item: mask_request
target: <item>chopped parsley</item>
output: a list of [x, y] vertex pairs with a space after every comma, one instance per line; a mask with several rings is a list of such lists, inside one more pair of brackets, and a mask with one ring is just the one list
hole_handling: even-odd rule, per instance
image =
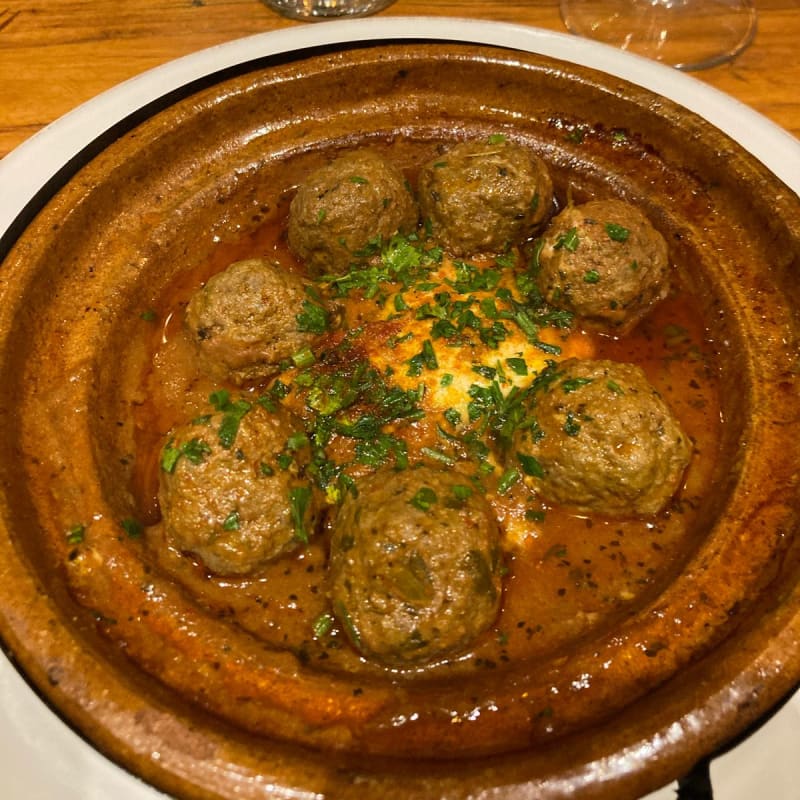
[[405, 469], [408, 465], [408, 458], [406, 442], [390, 434], [381, 433], [374, 439], [364, 439], [357, 441], [355, 449], [356, 462], [375, 468], [384, 464], [392, 458], [397, 469]]
[[360, 291], [366, 299], [375, 299], [382, 302], [388, 297], [387, 285], [398, 286], [402, 292], [425, 281], [442, 260], [442, 251], [438, 248], [422, 248], [414, 237], [396, 235], [381, 249], [379, 263], [356, 267], [344, 275], [326, 275], [321, 278], [321, 282], [329, 286], [336, 296], [344, 297], [353, 291]]
[[318, 639], [322, 638], [331, 631], [334, 625], [334, 617], [330, 612], [326, 611], [318, 615], [312, 623], [312, 629], [314, 637]]
[[599, 282], [601, 278], [599, 271], [595, 269], [590, 269], [585, 272], [583, 276], [583, 282], [591, 284], [595, 284]]
[[325, 333], [329, 327], [329, 315], [326, 309], [320, 304], [305, 299], [302, 304], [300, 313], [296, 315], [297, 330], [301, 332], [307, 332], [320, 335]]
[[605, 231], [610, 239], [616, 242], [623, 243], [627, 241], [630, 235], [630, 229], [616, 223], [609, 222], [605, 224]]
[[121, 520], [120, 525], [129, 538], [136, 539], [142, 536], [144, 529], [142, 524], [138, 520], [131, 518], [128, 518]]
[[334, 609], [350, 639], [357, 647], [360, 645], [361, 635], [344, 603], [338, 600], [335, 604]]
[[302, 369], [310, 366], [317, 360], [313, 352], [309, 346], [305, 346], [292, 355], [291, 359], [294, 366]]
[[447, 408], [443, 413], [444, 418], [454, 427], [457, 427], [462, 421], [462, 417], [461, 413], [458, 409], [452, 408]]
[[251, 406], [247, 401], [240, 400], [233, 404], [226, 410], [220, 423], [218, 434], [220, 443], [223, 448], [227, 449], [231, 448], [237, 436], [241, 420], [246, 413], [250, 410]]
[[582, 387], [593, 383], [594, 379], [593, 378], [579, 377], [574, 377], [562, 381], [561, 384], [562, 389], [565, 394], [570, 394]]
[[234, 510], [222, 521], [222, 529], [227, 532], [234, 531], [238, 531], [240, 528], [240, 519], [238, 510]]
[[586, 126], [578, 125], [569, 130], [564, 139], [575, 144], [580, 144], [583, 142], [588, 130]]
[[570, 410], [567, 413], [563, 428], [565, 434], [571, 437], [577, 436], [581, 430], [581, 426], [576, 417], [574, 412]]
[[555, 250], [565, 249], [569, 252], [574, 252], [578, 249], [580, 242], [578, 232], [576, 227], [573, 227], [558, 236], [553, 246]]
[[223, 414], [218, 431], [219, 444], [226, 449], [230, 449], [236, 438], [242, 418], [251, 408], [251, 404], [243, 399], [232, 401], [227, 390], [223, 389], [213, 392], [209, 397], [209, 401], [215, 409]]
[[423, 343], [421, 352], [411, 358], [408, 362], [409, 366], [406, 375], [413, 377], [419, 376], [422, 372], [423, 368], [430, 370], [434, 370], [438, 368], [438, 361], [431, 341], [427, 338]]
[[79, 523], [71, 526], [66, 533], [66, 542], [71, 545], [77, 545], [84, 542], [86, 530], [86, 525]]
[[286, 449], [290, 451], [295, 451], [301, 449], [309, 444], [309, 439], [307, 435], [304, 431], [299, 432], [295, 432], [288, 437], [286, 444]]
[[472, 371], [490, 381], [495, 379], [497, 375], [497, 371], [495, 368], [484, 365], [476, 364], [471, 367]]
[[506, 494], [521, 478], [520, 472], [515, 468], [510, 468], [502, 474], [498, 482], [497, 490], [499, 494]]
[[472, 496], [474, 490], [469, 485], [463, 484], [454, 484], [451, 488], [452, 493], [457, 500], [464, 502]]
[[449, 466], [454, 466], [457, 460], [443, 451], [434, 448], [426, 447], [422, 447], [420, 451], [422, 455], [426, 456], [432, 460]]
[[309, 539], [309, 532], [307, 528], [305, 519], [311, 499], [312, 491], [309, 486], [296, 486], [289, 489], [289, 499], [290, 511], [294, 532], [294, 538], [303, 543], [308, 543]]
[[517, 458], [525, 475], [540, 478], [544, 477], [545, 473], [541, 463], [534, 457], [530, 455], [519, 452], [517, 454]]
[[181, 457], [185, 457], [191, 464], [198, 465], [204, 461], [206, 456], [211, 453], [211, 448], [204, 440], [197, 438], [193, 438], [177, 447], [174, 443], [174, 439], [172, 439], [166, 444], [162, 450], [161, 459], [161, 466], [162, 470], [170, 474], [174, 472], [178, 462]]
[[506, 363], [511, 371], [520, 376], [528, 376], [528, 369], [526, 361], [522, 358], [518, 357], [510, 357], [506, 359]]
[[421, 487], [409, 501], [411, 505], [420, 510], [427, 512], [431, 507], [437, 503], [438, 498], [434, 490], [429, 487]]
[[456, 275], [454, 280], [449, 279], [445, 282], [452, 287], [455, 291], [461, 294], [469, 294], [473, 292], [494, 290], [498, 285], [502, 277], [502, 271], [491, 267], [483, 269], [463, 261], [454, 261]]

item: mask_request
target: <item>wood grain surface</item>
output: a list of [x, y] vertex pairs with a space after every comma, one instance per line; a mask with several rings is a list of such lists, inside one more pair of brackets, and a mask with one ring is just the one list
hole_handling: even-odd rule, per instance
[[[248, 35], [303, 24], [281, 18], [258, 0], [125, 0], [0, 0], [0, 158], [47, 124], [102, 91], [145, 70], [200, 49]], [[768, 2], [757, 2], [760, 23], [754, 43], [732, 63], [694, 73], [700, 79], [732, 95], [800, 138], [800, 127], [800, 1]], [[399, 0], [382, 15], [467, 17], [511, 22], [564, 31], [557, 2], [553, 0]]]

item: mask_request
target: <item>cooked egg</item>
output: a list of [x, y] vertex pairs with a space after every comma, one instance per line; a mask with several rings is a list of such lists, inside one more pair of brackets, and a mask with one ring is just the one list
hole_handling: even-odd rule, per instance
[[[464, 472], [466, 482], [476, 479], [494, 507], [507, 543], [511, 548], [536, 535], [535, 514], [541, 504], [502, 455], [498, 425], [509, 417], [512, 404], [548, 365], [570, 357], [591, 358], [594, 354], [593, 339], [572, 327], [572, 316], [547, 305], [540, 297], [530, 274], [518, 256], [471, 262], [420, 258], [416, 249], [395, 270], [387, 269], [387, 259], [322, 283], [325, 292], [339, 308], [337, 329], [320, 345], [316, 363], [283, 373], [282, 379], [300, 388], [283, 401], [301, 416], [311, 409], [337, 421], [322, 427], [331, 434], [331, 454], [351, 477], [366, 473], [389, 458], [409, 464], [432, 459]], [[342, 495], [338, 485], [330, 488], [332, 503]], [[393, 417], [398, 401], [405, 411]]]
[[423, 386], [420, 403], [426, 411], [437, 414], [448, 412], [448, 420], [456, 419], [456, 413], [465, 424], [470, 418], [470, 403], [476, 387], [485, 388], [495, 383], [505, 395], [514, 387], [525, 388], [548, 363], [571, 357], [591, 358], [595, 349], [588, 338], [562, 324], [563, 316], [551, 316], [552, 323], [537, 319], [530, 311], [530, 303], [522, 290], [525, 272], [512, 266], [500, 266], [494, 262], [468, 263], [444, 259], [440, 267], [407, 288], [382, 295], [378, 305], [373, 299], [352, 301], [347, 316], [363, 324], [370, 318], [393, 322], [388, 335], [386, 325], [375, 331], [380, 335], [364, 337], [364, 348], [371, 363], [403, 390], [413, 390]]

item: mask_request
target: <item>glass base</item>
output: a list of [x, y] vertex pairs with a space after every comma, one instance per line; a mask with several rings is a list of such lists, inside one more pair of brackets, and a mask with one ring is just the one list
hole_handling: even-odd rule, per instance
[[561, 14], [569, 32], [600, 41], [665, 63], [683, 70], [697, 70], [721, 64], [733, 58], [749, 45], [755, 34], [757, 16], [752, 3], [745, 0], [560, 0]]
[[306, 21], [310, 21], [344, 17], [358, 17], [367, 16], [378, 12], [392, 4], [396, 0], [262, 0], [269, 8], [285, 17]]

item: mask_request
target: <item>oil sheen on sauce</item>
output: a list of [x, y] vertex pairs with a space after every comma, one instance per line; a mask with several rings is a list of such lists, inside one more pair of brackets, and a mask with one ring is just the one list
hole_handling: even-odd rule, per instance
[[[568, 651], [570, 644], [597, 630], [610, 629], [666, 584], [703, 535], [698, 523], [702, 498], [710, 483], [720, 439], [720, 402], [702, 319], [693, 297], [678, 286], [629, 334], [621, 338], [574, 329], [566, 338], [559, 333], [562, 354], [638, 363], [678, 417], [694, 445], [693, 457], [678, 498], [664, 511], [651, 519], [622, 519], [580, 514], [543, 504], [519, 484], [491, 498], [504, 531], [506, 577], [502, 609], [494, 627], [466, 652], [439, 663], [408, 669], [427, 676], [497, 668], [504, 663]], [[192, 345], [183, 329], [183, 312], [188, 299], [208, 277], [238, 259], [261, 256], [290, 270], [301, 270], [281, 238], [281, 225], [269, 224], [235, 245], [220, 246], [212, 263], [176, 282], [156, 314], [159, 322], [152, 333], [152, 359], [142, 379], [142, 403], [135, 408], [140, 458], [134, 489], [142, 519], [148, 527], [148, 556], [216, 619], [229, 619], [271, 647], [295, 653], [303, 663], [324, 671], [376, 674], [384, 670], [359, 656], [335, 627], [323, 636], [315, 635], [314, 622], [327, 611], [326, 580], [327, 538], [324, 529], [306, 546], [272, 563], [256, 575], [234, 580], [212, 576], [197, 561], [168, 547], [161, 538], [157, 498], [159, 453], [171, 428], [208, 411], [208, 395], [221, 386], [198, 373]], [[424, 447], [437, 444], [430, 425], [413, 425], [408, 438], [411, 459]], [[371, 315], [369, 304], [354, 302], [344, 312], [353, 319]], [[383, 364], [401, 353], [370, 353]], [[252, 386], [242, 390], [257, 395], [265, 386]]]

